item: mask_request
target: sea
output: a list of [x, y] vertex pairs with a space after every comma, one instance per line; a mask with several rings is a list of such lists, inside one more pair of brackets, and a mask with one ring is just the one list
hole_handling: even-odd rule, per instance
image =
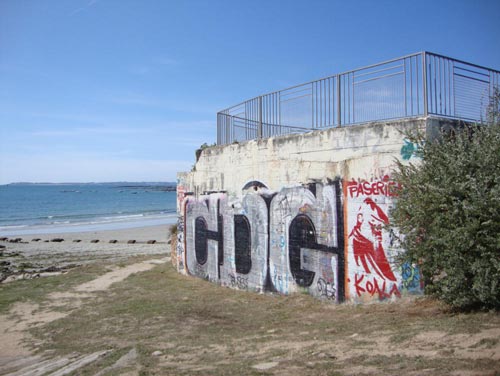
[[4, 185], [0, 185], [0, 235], [7, 236], [33, 234], [78, 232], [123, 229], [156, 225], [171, 224], [176, 222], [176, 200], [175, 183], [121, 183], [89, 183], [81, 184], [71, 183], [63, 184], [19, 183]]

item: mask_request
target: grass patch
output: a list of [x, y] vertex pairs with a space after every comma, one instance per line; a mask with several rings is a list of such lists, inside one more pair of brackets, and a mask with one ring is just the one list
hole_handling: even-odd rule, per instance
[[131, 257], [125, 261], [121, 261], [118, 265], [113, 264], [108, 260], [102, 260], [101, 262], [84, 265], [70, 269], [68, 272], [55, 276], [39, 278], [17, 280], [12, 282], [0, 284], [0, 314], [5, 314], [16, 302], [31, 302], [41, 304], [51, 292], [64, 292], [78, 285], [92, 280], [108, 271], [110, 267], [124, 267], [131, 264], [153, 258], [150, 256], [138, 256], [136, 257]]
[[[422, 370], [431, 375], [438, 375], [461, 370], [488, 371], [499, 369], [499, 364], [487, 358], [462, 359], [460, 349], [447, 345], [448, 337], [442, 341], [415, 342], [415, 335], [427, 332], [444, 332], [448, 336], [468, 334], [500, 327], [500, 319], [497, 313], [473, 313], [465, 315], [453, 315], [438, 303], [426, 300], [366, 305], [330, 305], [303, 294], [291, 296], [265, 295], [228, 289], [202, 280], [178, 274], [170, 265], [160, 265], [149, 271], [133, 275], [105, 291], [95, 293], [95, 297], [64, 318], [31, 330], [32, 335], [43, 342], [39, 351], [50, 350], [59, 355], [78, 353], [86, 354], [110, 348], [113, 352], [99, 363], [88, 366], [81, 374], [93, 374], [107, 367], [132, 348], [137, 350], [136, 366], [138, 374], [213, 375], [260, 375], [264, 374], [297, 375], [333, 375], [365, 373], [395, 375]], [[84, 271], [68, 273], [65, 289], [103, 272], [90, 268], [84, 277]], [[477, 349], [498, 349], [498, 341], [478, 340]], [[252, 366], [275, 361], [278, 365], [262, 372]], [[43, 292], [62, 288], [62, 275], [57, 286], [40, 287], [38, 300]], [[112, 370], [109, 374], [120, 374], [119, 370]], [[154, 351], [160, 351], [161, 355], [153, 356]]]
[[100, 274], [105, 272], [104, 266], [94, 264], [75, 268], [66, 273], [56, 276], [47, 277], [24, 280], [19, 280], [3, 284], [0, 284], [0, 314], [6, 314], [12, 305], [18, 302], [31, 302], [40, 304], [46, 299], [47, 295], [53, 292], [63, 292], [75, 286], [93, 279]]

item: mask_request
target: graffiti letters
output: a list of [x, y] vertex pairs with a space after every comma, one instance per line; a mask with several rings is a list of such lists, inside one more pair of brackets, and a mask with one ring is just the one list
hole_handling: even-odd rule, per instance
[[394, 190], [398, 185], [387, 176], [380, 179], [349, 181], [344, 184], [344, 192], [340, 179], [327, 184], [315, 183], [304, 186], [286, 187], [275, 193], [268, 191], [246, 190], [241, 198], [230, 197], [225, 193], [211, 193], [197, 198], [189, 196], [184, 199], [184, 237], [179, 236], [178, 263], [179, 270], [183, 266], [186, 273], [234, 288], [257, 291], [273, 291], [285, 294], [296, 292], [306, 292], [321, 299], [341, 302], [345, 299], [361, 300], [374, 298], [387, 299], [400, 296], [402, 291], [421, 291], [420, 276], [417, 268], [407, 265], [396, 269], [395, 258], [400, 251], [397, 230], [386, 228], [391, 223], [388, 214], [394, 198]]
[[252, 266], [251, 255], [251, 227], [247, 217], [244, 215], [234, 215], [234, 238], [239, 240], [235, 242], [235, 264], [236, 272], [243, 274], [248, 274], [250, 271]]
[[354, 285], [357, 296], [362, 296], [363, 293], [367, 293], [371, 296], [377, 294], [379, 299], [381, 300], [389, 298], [394, 295], [400, 297], [401, 295], [396, 283], [392, 283], [385, 281], [380, 282], [377, 278], [372, 277], [368, 277], [363, 274], [354, 274]]
[[[343, 206], [341, 186], [339, 180], [330, 185], [317, 184], [307, 187], [284, 188], [275, 196], [270, 206], [270, 251], [269, 260], [270, 270], [277, 274], [282, 276], [282, 283], [275, 284], [274, 288], [278, 291], [285, 294], [305, 288], [312, 295], [322, 296], [316, 288], [317, 281], [322, 278], [331, 280], [336, 287], [336, 300], [341, 301], [345, 298], [344, 287], [344, 265]], [[281, 209], [283, 201], [287, 203], [286, 217]]]
[[232, 274], [229, 274], [230, 281], [230, 285], [232, 288], [236, 288], [245, 290], [248, 289], [248, 278], [245, 278], [241, 276], [237, 276]]
[[324, 296], [328, 299], [335, 300], [336, 296], [336, 290], [333, 283], [325, 281], [323, 278], [319, 278], [317, 282], [317, 289], [320, 296]]
[[[328, 185], [316, 184], [313, 189], [301, 187], [285, 188], [276, 195], [263, 196], [254, 192], [247, 192], [239, 205], [229, 205], [225, 194], [219, 193], [205, 196], [200, 199], [188, 198], [186, 205], [185, 227], [186, 231], [186, 264], [190, 273], [241, 289], [272, 290], [287, 294], [301, 288], [308, 289], [312, 294], [342, 301], [344, 297], [344, 253], [342, 192], [340, 181]], [[329, 283], [322, 292], [315, 288], [320, 278]]]
[[360, 181], [355, 181], [354, 179], [347, 184], [347, 190], [350, 198], [356, 198], [360, 196], [383, 196], [392, 197], [396, 196], [397, 188], [400, 186], [394, 181], [392, 181], [388, 175], [379, 180], [369, 181], [364, 180]]
[[188, 222], [185, 217], [186, 264], [187, 271], [192, 274], [214, 281], [218, 281], [220, 277], [221, 268], [223, 264], [224, 237], [223, 230], [223, 219], [221, 213], [221, 208], [225, 199], [224, 195], [220, 194], [212, 194], [208, 198], [201, 200], [188, 199], [186, 205], [185, 216], [192, 219]]

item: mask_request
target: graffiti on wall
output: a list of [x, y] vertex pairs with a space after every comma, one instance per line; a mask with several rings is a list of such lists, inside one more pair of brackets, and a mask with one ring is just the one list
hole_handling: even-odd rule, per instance
[[424, 287], [423, 283], [423, 279], [421, 278], [421, 274], [418, 266], [406, 262], [401, 265], [401, 277], [402, 281], [401, 285], [402, 290], [410, 292], [417, 292], [422, 291]]
[[413, 158], [418, 158], [419, 149], [419, 145], [407, 139], [403, 139], [404, 143], [402, 147], [401, 148], [400, 153], [403, 160], [409, 160]]
[[182, 221], [182, 217], [178, 218], [177, 239], [175, 250], [176, 251], [175, 262], [176, 265], [178, 270], [180, 271], [184, 270], [184, 222]]
[[303, 291], [325, 300], [340, 302], [346, 299], [356, 300], [385, 299], [400, 296], [402, 291], [417, 291], [421, 288], [418, 268], [410, 265], [398, 267], [394, 260], [401, 250], [398, 245], [396, 232], [386, 229], [390, 221], [388, 214], [398, 186], [388, 175], [379, 179], [365, 180], [351, 180], [343, 184], [340, 180], [283, 188], [278, 192], [272, 192], [266, 189], [246, 189], [240, 197], [233, 197], [225, 193], [212, 193], [196, 198], [191, 196], [184, 200], [183, 237], [178, 249], [178, 256], [187, 273], [233, 288], [257, 291], [274, 291], [285, 294]]
[[186, 191], [185, 187], [178, 182], [176, 192], [177, 190], [177, 207], [179, 211], [182, 206], [182, 204], [186, 195]]
[[270, 206], [270, 249], [269, 261], [270, 277], [274, 287], [277, 291], [285, 294], [302, 289], [313, 295], [323, 298], [338, 301], [343, 301], [345, 297], [344, 290], [344, 271], [343, 198], [340, 180], [324, 184], [314, 184], [304, 187], [283, 188], [273, 199]]
[[395, 245], [393, 240], [394, 230], [388, 232], [387, 227], [390, 223], [388, 214], [393, 202], [397, 183], [393, 181], [386, 175], [380, 179], [349, 181], [346, 186], [346, 192], [348, 196], [348, 254], [350, 259], [349, 268], [349, 281], [352, 287], [351, 291], [359, 298], [374, 297], [381, 299], [389, 298], [393, 296], [400, 296], [400, 292], [398, 280], [393, 269], [395, 265], [394, 259], [400, 250]]
[[230, 201], [225, 193], [214, 193], [197, 199], [188, 197], [186, 204], [185, 217], [186, 250], [185, 256], [188, 273], [232, 287], [262, 291], [268, 290], [288, 293], [304, 289], [321, 298], [339, 301], [344, 300], [344, 258], [342, 193], [340, 181], [329, 184], [313, 184], [307, 187], [286, 188], [277, 193], [248, 191], [241, 200]]
[[223, 263], [223, 243], [224, 241], [221, 208], [223, 208], [225, 203], [225, 195], [216, 193], [204, 197], [200, 200], [188, 198], [185, 204], [185, 240], [186, 246], [185, 263], [188, 273], [213, 281], [220, 280], [221, 267]]

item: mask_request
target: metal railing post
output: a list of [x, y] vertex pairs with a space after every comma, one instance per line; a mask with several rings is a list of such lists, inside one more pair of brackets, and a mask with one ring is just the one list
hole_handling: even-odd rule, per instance
[[221, 143], [221, 130], [220, 119], [220, 115], [221, 114], [217, 113], [217, 145], [220, 145]]
[[341, 83], [340, 85], [341, 76], [339, 75], [337, 75], [337, 99], [337, 123], [340, 128], [341, 124], [341, 97], [340, 92], [341, 94]]
[[258, 97], [259, 115], [259, 120], [257, 134], [258, 139], [261, 139], [262, 137], [262, 120], [263, 116], [262, 105], [262, 96], [260, 96]]
[[423, 92], [424, 98], [423, 96], [424, 106], [424, 116], [428, 117], [428, 98], [427, 77], [427, 56], [425, 50], [422, 54], [423, 65], [422, 63], [423, 70], [422, 74], [423, 80]]

